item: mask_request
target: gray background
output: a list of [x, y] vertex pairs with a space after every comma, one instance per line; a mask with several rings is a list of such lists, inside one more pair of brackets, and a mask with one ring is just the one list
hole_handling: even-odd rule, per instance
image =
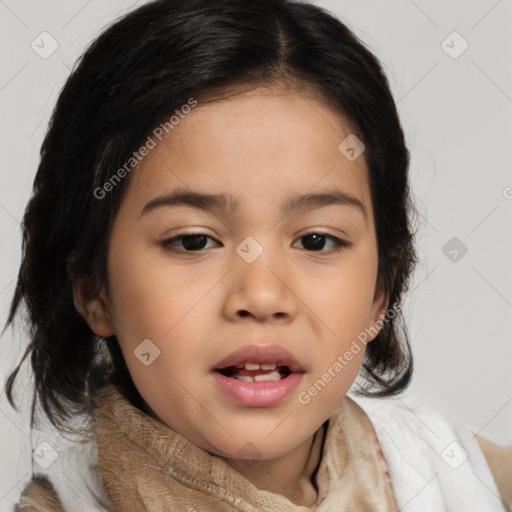
[[[379, 1], [315, 1], [340, 16], [371, 47], [385, 66], [400, 112], [412, 156], [411, 181], [420, 216], [418, 247], [421, 260], [404, 309], [408, 322], [416, 365], [413, 388], [452, 421], [463, 422], [498, 443], [512, 444], [512, 173], [511, 169], [512, 113], [512, 4], [510, 0], [442, 1], [411, 0]], [[0, 323], [4, 326], [20, 260], [20, 223], [38, 163], [38, 152], [55, 100], [76, 58], [107, 23], [139, 3], [119, 0], [57, 0], [42, 2], [23, 0], [0, 0], [0, 105], [1, 111], [0, 238], [2, 242], [0, 273]], [[0, 403], [0, 511], [10, 510], [30, 475], [31, 466], [28, 419], [30, 376], [24, 371], [19, 388], [24, 397], [21, 413], [14, 412], [1, 394]], [[3, 377], [12, 368], [27, 340], [22, 327], [7, 330], [0, 340], [0, 373]], [[42, 45], [40, 34], [47, 31], [59, 46], [47, 59], [32, 50], [31, 43]], [[44, 49], [50, 49], [51, 40], [45, 39]], [[460, 56], [465, 40], [469, 46]], [[468, 249], [462, 256], [461, 243]]]

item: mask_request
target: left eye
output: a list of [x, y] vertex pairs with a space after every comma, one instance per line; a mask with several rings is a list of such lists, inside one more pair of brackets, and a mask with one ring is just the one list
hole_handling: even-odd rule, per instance
[[[307, 251], [328, 253], [341, 250], [351, 244], [331, 235], [319, 232], [312, 232], [301, 236], [298, 240], [304, 239], [303, 246]], [[175, 249], [182, 252], [197, 252], [206, 249], [205, 245], [208, 239], [216, 240], [210, 236], [203, 233], [185, 233], [161, 242], [164, 247]], [[324, 251], [325, 246], [327, 242], [331, 242], [332, 246], [330, 250]], [[182, 247], [177, 247], [179, 242]]]
[[[350, 244], [334, 236], [324, 233], [316, 232], [312, 232], [301, 236], [299, 239], [304, 239], [307, 241], [304, 245], [306, 250], [310, 250], [316, 252], [327, 252], [338, 251], [345, 247], [349, 246]], [[331, 249], [326, 251], [322, 251], [325, 245], [326, 241], [330, 241], [333, 245]]]

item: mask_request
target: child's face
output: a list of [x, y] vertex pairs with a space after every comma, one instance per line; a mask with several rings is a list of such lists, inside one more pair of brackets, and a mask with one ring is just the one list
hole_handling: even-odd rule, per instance
[[[152, 414], [208, 452], [240, 459], [249, 441], [264, 460], [284, 455], [309, 438], [338, 406], [359, 371], [365, 346], [336, 371], [332, 369], [361, 333], [375, 323], [387, 305], [374, 300], [378, 259], [368, 174], [363, 156], [350, 162], [337, 147], [352, 132], [339, 115], [313, 97], [264, 89], [220, 101], [197, 105], [131, 172], [130, 182], [113, 227], [108, 256], [112, 327], [120, 344], [132, 378]], [[250, 345], [277, 345], [292, 353], [304, 371], [290, 377], [298, 382], [278, 403], [236, 400], [218, 385], [219, 378], [239, 389], [244, 383], [214, 372], [217, 363], [233, 352]], [[181, 205], [155, 207], [142, 214], [145, 205], [159, 196], [171, 194], [177, 189], [204, 194], [230, 194], [238, 201], [238, 209]], [[367, 211], [350, 204], [319, 205], [286, 212], [286, 199], [295, 194], [315, 194], [338, 190], [359, 200]], [[328, 234], [353, 244], [338, 251], [331, 238], [303, 236], [310, 232]], [[179, 240], [164, 246], [164, 241], [189, 232], [204, 234], [212, 238]], [[160, 350], [159, 357], [152, 344], [137, 348], [147, 338]], [[262, 384], [279, 388], [279, 383]], [[316, 384], [318, 391], [308, 392]]]

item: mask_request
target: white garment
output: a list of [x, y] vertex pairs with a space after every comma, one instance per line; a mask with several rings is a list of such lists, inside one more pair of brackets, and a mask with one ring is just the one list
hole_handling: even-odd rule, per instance
[[373, 424], [384, 457], [388, 466], [390, 478], [400, 512], [506, 512], [494, 479], [479, 444], [470, 429], [464, 425], [452, 426], [438, 413], [429, 406], [425, 405], [417, 394], [409, 393], [406, 399], [402, 397], [378, 399], [350, 395], [364, 410]]
[[[388, 468], [393, 490], [400, 512], [505, 512], [496, 484], [477, 441], [467, 426], [453, 427], [433, 409], [424, 405], [418, 395], [409, 392], [406, 399], [402, 396], [393, 398], [366, 398], [350, 395], [364, 410], [373, 424]], [[71, 439], [65, 438], [45, 424], [44, 430], [32, 430], [32, 445], [35, 449], [33, 460], [33, 473], [46, 475], [56, 490], [66, 512], [107, 512], [102, 503], [107, 503], [107, 496], [100, 477], [94, 466], [97, 461], [97, 448], [94, 442], [78, 444]], [[57, 458], [49, 467], [43, 469], [52, 459]], [[43, 442], [48, 443], [55, 452], [48, 448]]]
[[[65, 437], [45, 419], [40, 429], [32, 429], [31, 440], [33, 449], [32, 458], [33, 475], [45, 475], [52, 484], [58, 495], [65, 512], [109, 512], [101, 503], [108, 504], [108, 498], [99, 472], [94, 469], [97, 462], [97, 447], [95, 442], [79, 442], [80, 437], [66, 434]], [[74, 424], [80, 425], [80, 418], [76, 416]], [[83, 421], [82, 425], [87, 423]]]

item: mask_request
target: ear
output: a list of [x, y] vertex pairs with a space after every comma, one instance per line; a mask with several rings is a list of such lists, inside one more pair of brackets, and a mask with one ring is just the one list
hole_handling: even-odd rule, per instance
[[388, 300], [388, 294], [382, 289], [376, 291], [374, 299], [371, 310], [369, 325], [368, 329], [372, 336], [368, 341], [372, 341], [378, 334], [382, 328], [384, 324], [384, 319], [388, 306], [389, 298]]
[[111, 336], [115, 333], [104, 291], [103, 288], [99, 293], [94, 291], [88, 280], [82, 279], [77, 279], [73, 284], [73, 300], [76, 309], [84, 319], [95, 334], [105, 338]]

